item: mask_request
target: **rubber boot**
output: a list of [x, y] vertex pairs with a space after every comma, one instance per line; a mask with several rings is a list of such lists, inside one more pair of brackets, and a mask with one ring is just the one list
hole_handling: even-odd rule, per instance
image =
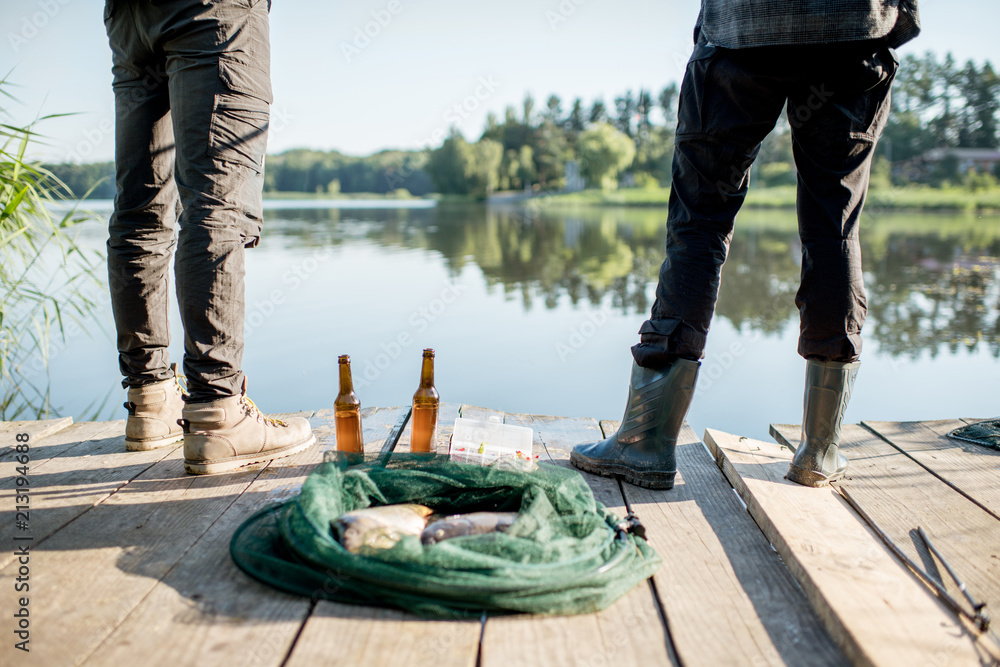
[[184, 392], [180, 384], [176, 364], [171, 366], [176, 376], [172, 378], [140, 387], [129, 388], [124, 406], [128, 411], [125, 429], [125, 442], [127, 451], [144, 451], [171, 445], [180, 442], [183, 438], [183, 432], [178, 422], [184, 405]]
[[191, 474], [210, 474], [222, 472], [291, 455], [304, 450], [316, 442], [308, 421], [302, 418], [292, 418], [285, 421], [264, 416], [246, 394], [246, 379], [244, 378], [242, 395], [224, 398], [204, 403], [186, 404], [183, 411], [185, 470]]
[[795, 453], [786, 478], [799, 484], [812, 487], [824, 486], [843, 477], [849, 464], [847, 458], [839, 452], [842, 423], [860, 362], [844, 363], [807, 360], [802, 431], [800, 443]]
[[655, 489], [672, 489], [676, 472], [675, 449], [677, 438], [694, 393], [700, 362], [677, 359], [668, 368], [657, 370], [644, 368], [633, 362], [628, 401], [621, 426], [615, 434], [598, 443], [576, 446], [571, 453], [571, 461], [573, 465], [585, 471], [601, 475], [619, 477], [630, 484]]

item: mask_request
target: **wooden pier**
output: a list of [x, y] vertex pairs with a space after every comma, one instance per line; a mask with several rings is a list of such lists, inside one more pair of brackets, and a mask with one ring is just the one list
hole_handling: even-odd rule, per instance
[[[703, 442], [686, 426], [677, 451], [680, 471], [673, 491], [653, 491], [585, 474], [598, 499], [618, 514], [635, 511], [664, 562], [656, 575], [601, 613], [566, 617], [510, 616], [474, 621], [427, 621], [396, 611], [309, 600], [278, 593], [245, 576], [231, 561], [227, 547], [234, 531], [253, 511], [296, 494], [306, 476], [334, 443], [334, 415], [325, 410], [307, 413], [320, 445], [294, 457], [217, 476], [185, 476], [180, 446], [145, 452], [125, 452], [124, 421], [73, 424], [70, 419], [0, 423], [2, 490], [0, 494], [0, 665], [290, 665], [481, 667], [643, 665], [989, 665], [1000, 660], [1000, 643], [955, 613], [891, 551], [848, 499], [915, 564], [944, 579], [951, 595], [961, 597], [915, 534], [921, 526], [978, 599], [1000, 618], [1000, 453], [945, 438], [961, 421], [899, 423], [867, 422], [843, 429], [851, 474], [837, 489], [807, 489], [782, 480], [792, 453], [788, 448], [707, 429]], [[536, 454], [564, 466], [573, 445], [598, 440], [618, 426], [606, 420], [507, 414], [504, 420], [534, 428]], [[30, 519], [20, 528], [15, 519], [16, 433], [30, 434]], [[403, 408], [375, 408], [364, 411], [366, 450], [378, 452], [403, 415]], [[448, 403], [441, 408], [439, 449], [446, 446], [455, 416], [483, 418], [493, 411]], [[30, 654], [15, 649], [19, 597], [29, 597]], [[797, 426], [772, 426], [778, 442], [796, 442]], [[14, 592], [24, 566], [30, 592]], [[14, 553], [20, 544], [30, 544], [28, 559]], [[395, 449], [408, 449], [407, 431]]]

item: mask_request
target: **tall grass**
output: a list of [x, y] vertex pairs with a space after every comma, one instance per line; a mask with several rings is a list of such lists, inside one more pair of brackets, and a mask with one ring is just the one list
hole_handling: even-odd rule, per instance
[[[48, 367], [49, 350], [55, 335], [64, 338], [72, 322], [84, 327], [96, 304], [93, 297], [99, 284], [94, 270], [103, 263], [99, 252], [83, 250], [74, 240], [74, 226], [95, 217], [80, 210], [70, 190], [50, 172], [26, 157], [29, 145], [41, 139], [34, 128], [55, 116], [45, 116], [24, 128], [0, 122], [0, 388], [0, 420], [37, 419], [50, 415]], [[14, 99], [7, 90], [9, 84], [0, 79], [0, 120], [8, 118], [6, 108]]]

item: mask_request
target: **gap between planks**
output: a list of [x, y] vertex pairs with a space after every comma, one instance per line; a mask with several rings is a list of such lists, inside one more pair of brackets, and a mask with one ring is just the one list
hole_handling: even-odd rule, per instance
[[[418, 667], [476, 667], [482, 628], [480, 620], [460, 621], [430, 621], [402, 611], [320, 600], [312, 609], [287, 651], [282, 667], [304, 667], [317, 664], [350, 667], [357, 665], [404, 665]], [[366, 455], [379, 455], [386, 437], [397, 424], [403, 408], [382, 409], [383, 421], [377, 424], [371, 418], [363, 419]], [[459, 412], [459, 404], [443, 403], [439, 410], [439, 428], [437, 442], [438, 451], [446, 450], [451, 424]], [[335, 436], [335, 425], [331, 413], [326, 433], [333, 444]], [[408, 446], [411, 427], [408, 423], [399, 441]]]
[[[487, 619], [484, 629], [480, 664], [484, 667], [532, 666], [540, 664], [573, 667], [580, 664], [617, 664], [678, 665], [661, 620], [653, 590], [648, 584], [638, 586], [607, 608], [595, 613], [567, 616], [522, 615]], [[538, 452], [541, 461], [568, 467], [568, 451], [577, 444], [596, 441], [602, 437], [597, 420], [583, 418], [565, 418], [506, 413], [504, 422], [533, 428], [533, 453]], [[624, 516], [624, 498], [616, 480], [582, 473], [597, 499], [620, 516]], [[462, 417], [481, 419], [501, 412], [471, 406], [462, 406]]]
[[[646, 527], [651, 545], [664, 556], [664, 564], [654, 576], [670, 632], [683, 663], [699, 665], [731, 664], [842, 665], [848, 662], [809, 605], [803, 593], [694, 431], [686, 423], [679, 434], [676, 451], [678, 472], [673, 490], [653, 490], [622, 484], [628, 506], [639, 515]], [[601, 422], [607, 434], [614, 432], [619, 422]]]
[[940, 420], [928, 422], [860, 422], [863, 427], [921, 466], [937, 478], [1000, 521], [1000, 486], [996, 483], [1000, 474], [1000, 452], [971, 443], [949, 438], [946, 433], [965, 424], [965, 420]]

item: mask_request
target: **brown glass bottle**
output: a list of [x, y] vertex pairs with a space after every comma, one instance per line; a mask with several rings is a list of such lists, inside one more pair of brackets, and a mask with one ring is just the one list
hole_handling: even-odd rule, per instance
[[436, 436], [437, 421], [439, 402], [439, 395], [434, 386], [434, 350], [428, 348], [423, 351], [423, 357], [420, 384], [413, 397], [412, 411], [411, 452], [429, 453], [434, 451]]
[[350, 359], [348, 355], [339, 355], [339, 393], [336, 398], [334, 407], [335, 411], [335, 422], [337, 446], [338, 451], [363, 455], [364, 451], [360, 410], [360, 402], [353, 389], [353, 383], [350, 366]]

